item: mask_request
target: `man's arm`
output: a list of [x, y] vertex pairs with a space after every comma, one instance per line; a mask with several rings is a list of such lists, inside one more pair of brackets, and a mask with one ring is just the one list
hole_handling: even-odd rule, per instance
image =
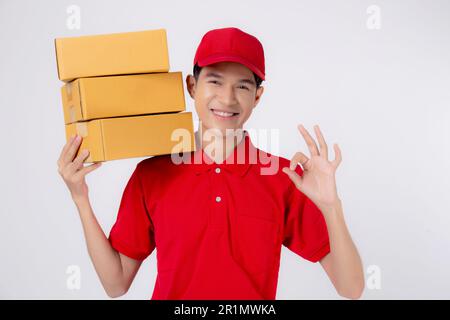
[[84, 163], [89, 154], [89, 150], [83, 150], [76, 156], [77, 152], [81, 145], [82, 137], [76, 134], [70, 138], [63, 148], [57, 162], [58, 168], [58, 172], [65, 182], [78, 209], [82, 224], [89, 254], [96, 271], [107, 294], [111, 297], [117, 297], [122, 295], [127, 292], [142, 262], [127, 257], [121, 254], [112, 247], [97, 221], [90, 204], [88, 194], [88, 187], [85, 180], [87, 174], [100, 167], [101, 162], [95, 163], [84, 167]]
[[120, 253], [112, 247], [105, 234], [98, 223], [90, 204], [89, 199], [85, 197], [79, 200], [74, 200], [78, 209], [82, 224], [88, 250], [91, 260], [103, 286], [108, 296], [114, 298], [124, 295], [128, 290], [134, 278], [142, 263], [142, 261], [130, 258]]
[[359, 299], [364, 289], [365, 283], [364, 274], [361, 260], [356, 247], [353, 242], [346, 226], [341, 202], [339, 199], [334, 206], [322, 208], [325, 219], [327, 225], [330, 242], [330, 253], [319, 261], [339, 294], [344, 297], [351, 299]]
[[[328, 158], [328, 146], [318, 125], [313, 126], [319, 143], [320, 151], [315, 141], [301, 123], [298, 128], [306, 143], [311, 154], [310, 158], [301, 152], [297, 152], [291, 160], [290, 167], [282, 169], [290, 178], [298, 189], [310, 199], [321, 211], [326, 221], [330, 243], [330, 253], [320, 261], [336, 289], [341, 296], [356, 299], [361, 296], [365, 284], [362, 263], [356, 248], [347, 229], [340, 199], [337, 192], [335, 173], [342, 160], [341, 150], [336, 142], [333, 146], [335, 153], [335, 158], [332, 162]], [[296, 166], [300, 162], [302, 169]]]

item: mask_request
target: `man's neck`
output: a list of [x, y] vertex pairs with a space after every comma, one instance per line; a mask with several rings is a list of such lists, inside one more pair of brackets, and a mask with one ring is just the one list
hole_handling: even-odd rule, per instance
[[[205, 134], [205, 128], [200, 124], [198, 131], [195, 132], [196, 140], [198, 147], [203, 149], [203, 152], [213, 161], [218, 164], [223, 163], [232, 153], [236, 147], [242, 140], [244, 137], [244, 130], [241, 128], [236, 130], [236, 134], [232, 134], [228, 136], [228, 138], [224, 135], [212, 135], [211, 132], [214, 133], [213, 129], [209, 134]], [[238, 133], [242, 130], [242, 134]], [[223, 141], [220, 143], [220, 139]]]

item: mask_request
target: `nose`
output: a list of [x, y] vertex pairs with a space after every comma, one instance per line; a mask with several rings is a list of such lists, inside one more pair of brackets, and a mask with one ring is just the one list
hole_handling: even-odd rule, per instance
[[237, 104], [237, 101], [235, 93], [233, 86], [229, 85], [224, 85], [220, 90], [219, 94], [220, 103], [223, 105], [228, 106], [232, 106]]

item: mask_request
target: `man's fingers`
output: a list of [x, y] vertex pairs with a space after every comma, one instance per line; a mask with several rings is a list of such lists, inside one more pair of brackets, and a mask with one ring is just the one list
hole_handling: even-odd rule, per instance
[[72, 135], [66, 143], [63, 148], [57, 161], [57, 165], [60, 166], [62, 165], [62, 162], [68, 149], [74, 141], [75, 137], [75, 135]]
[[285, 167], [281, 170], [285, 173], [286, 173], [293, 182], [298, 189], [300, 189], [303, 179], [303, 178], [294, 171], [286, 167]]
[[80, 135], [77, 135], [74, 141], [69, 147], [64, 157], [63, 162], [66, 164], [73, 161], [74, 157], [78, 150], [78, 149], [81, 144], [82, 138]]
[[311, 156], [315, 155], [319, 155], [319, 151], [317, 147], [316, 143], [312, 137], [306, 129], [300, 124], [298, 127], [299, 130], [305, 140], [306, 143], [311, 154]]
[[333, 166], [336, 168], [338, 167], [342, 160], [341, 150], [340, 149], [337, 143], [335, 143], [333, 147], [334, 147], [335, 154], [335, 158], [332, 162]]
[[66, 171], [68, 175], [75, 175], [79, 170], [83, 168], [83, 164], [85, 160], [88, 156], [89, 154], [88, 150], [82, 150], [74, 160], [74, 161], [69, 163], [66, 168]]
[[87, 166], [85, 166], [80, 170], [77, 172], [77, 176], [78, 174], [84, 176], [89, 173], [96, 169], [102, 165], [102, 162], [95, 162], [97, 163], [93, 163]]
[[320, 155], [325, 158], [328, 162], [328, 147], [320, 129], [318, 125], [315, 125], [314, 127], [315, 133], [317, 137], [319, 143], [320, 149]]
[[309, 159], [306, 155], [301, 152], [297, 152], [292, 158], [290, 162], [290, 169], [294, 171], [298, 163], [300, 163], [305, 170], [307, 170], [310, 168], [310, 164]]
[[80, 151], [78, 155], [73, 162], [72, 168], [73, 168], [75, 172], [79, 170], [79, 169], [83, 167], [83, 164], [85, 160], [89, 155], [89, 151], [86, 149]]

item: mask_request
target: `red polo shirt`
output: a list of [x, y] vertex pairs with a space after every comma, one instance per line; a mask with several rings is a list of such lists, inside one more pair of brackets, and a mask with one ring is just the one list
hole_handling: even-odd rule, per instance
[[[117, 219], [110, 232], [109, 241], [116, 250], [129, 257], [139, 260], [146, 259], [156, 247], [157, 260], [157, 278], [151, 299], [275, 299], [282, 244], [303, 258], [316, 263], [330, 251], [328, 232], [323, 215], [314, 203], [298, 190], [286, 174], [281, 171], [290, 161], [263, 151], [254, 146], [247, 131], [245, 137], [222, 164], [215, 164], [200, 147], [196, 152], [186, 153], [183, 164], [172, 160], [171, 155], [157, 156], [145, 159], [138, 163], [125, 188], [121, 201]], [[303, 169], [298, 165], [295, 170], [301, 175]]]

